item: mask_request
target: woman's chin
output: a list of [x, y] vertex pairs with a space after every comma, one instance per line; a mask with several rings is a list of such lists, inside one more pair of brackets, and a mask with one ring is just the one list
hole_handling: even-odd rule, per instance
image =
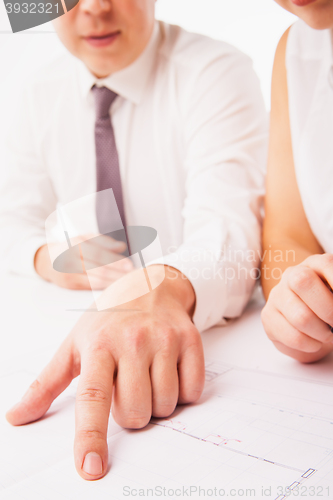
[[313, 4], [313, 7], [309, 6], [309, 8], [303, 12], [300, 12], [300, 9], [297, 9], [297, 15], [307, 24], [313, 29], [322, 30], [329, 29], [333, 28], [333, 6], [331, 2], [327, 7]]
[[318, 30], [333, 29], [333, 2], [330, 0], [275, 0], [277, 4], [303, 21], [312, 28]]

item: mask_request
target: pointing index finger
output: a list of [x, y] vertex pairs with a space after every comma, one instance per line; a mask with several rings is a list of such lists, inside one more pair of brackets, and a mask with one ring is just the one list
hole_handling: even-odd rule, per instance
[[107, 431], [111, 405], [114, 373], [115, 369], [115, 362], [110, 352], [105, 349], [90, 349], [89, 352], [82, 353], [81, 366], [81, 375], [78, 388], [76, 400], [76, 426], [74, 450], [76, 468], [79, 473], [84, 479], [93, 480], [103, 477], [106, 473], [108, 460], [107, 437]]

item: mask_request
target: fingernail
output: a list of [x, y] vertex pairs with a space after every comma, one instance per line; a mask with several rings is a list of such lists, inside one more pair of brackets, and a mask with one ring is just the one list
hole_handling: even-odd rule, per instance
[[98, 454], [94, 452], [89, 452], [86, 456], [84, 460], [83, 467], [82, 466], [83, 471], [90, 475], [96, 476], [101, 474], [103, 470], [102, 462], [101, 458]]

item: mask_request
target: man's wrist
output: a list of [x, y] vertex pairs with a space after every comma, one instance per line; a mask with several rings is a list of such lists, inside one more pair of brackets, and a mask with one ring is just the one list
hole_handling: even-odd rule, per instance
[[47, 245], [42, 245], [37, 251], [35, 255], [34, 262], [34, 266], [36, 271], [39, 276], [45, 280], [49, 281], [49, 277], [47, 275], [45, 267], [45, 260], [49, 258], [48, 254]]
[[[164, 291], [171, 294], [173, 298], [180, 304], [189, 315], [192, 319], [194, 313], [196, 302], [196, 295], [193, 286], [189, 280], [182, 272], [175, 268], [164, 264], [165, 275], [165, 279], [161, 285]], [[150, 266], [151, 271], [153, 271], [155, 267], [158, 273], [162, 264], [158, 264]]]

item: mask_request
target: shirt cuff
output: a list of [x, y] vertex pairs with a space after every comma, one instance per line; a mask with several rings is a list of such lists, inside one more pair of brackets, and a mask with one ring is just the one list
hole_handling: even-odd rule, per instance
[[223, 325], [227, 323], [227, 320], [223, 318], [223, 305], [226, 306], [227, 302], [227, 286], [224, 285], [224, 273], [221, 264], [213, 260], [205, 251], [201, 251], [197, 248], [182, 247], [177, 251], [164, 257], [149, 263], [149, 265], [158, 264], [163, 264], [174, 268], [181, 272], [190, 282], [193, 287], [196, 297], [196, 305], [192, 321], [200, 333], [216, 324]]
[[10, 260], [9, 266], [11, 271], [18, 274], [34, 278], [38, 277], [40, 278], [38, 274], [35, 269], [34, 263], [35, 255], [38, 249], [42, 246], [46, 244], [46, 239], [40, 236], [35, 236], [17, 243], [14, 248]]

